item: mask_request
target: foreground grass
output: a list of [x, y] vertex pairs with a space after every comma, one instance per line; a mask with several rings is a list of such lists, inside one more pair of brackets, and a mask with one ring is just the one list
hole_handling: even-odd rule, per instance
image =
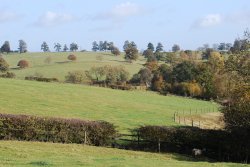
[[79, 118], [87, 120], [105, 120], [115, 124], [120, 131], [126, 131], [130, 128], [134, 128], [143, 125], [177, 125], [173, 120], [174, 111], [186, 111], [200, 109], [210, 109], [214, 108], [216, 112], [219, 106], [215, 103], [173, 96], [161, 96], [155, 93], [139, 91], [125, 91], [79, 85], [55, 83], [44, 83], [32, 81], [5, 79], [0, 79], [0, 113], [17, 114], [25, 114], [41, 116], [46, 116], [70, 118]]
[[121, 150], [109, 148], [104, 148], [71, 144], [56, 144], [50, 143], [28, 142], [6, 141], [0, 141], [0, 167], [23, 166], [29, 167], [34, 166], [65, 166], [63, 167], [72, 166], [100, 166], [125, 167], [130, 166], [137, 167], [143, 166], [156, 167], [160, 166], [179, 167], [208, 167], [212, 166], [225, 167], [230, 167], [247, 166], [247, 165], [227, 163], [220, 163], [198, 162], [193, 162], [192, 163], [193, 159], [178, 155], [166, 154], [161, 154], [140, 152]]
[[[65, 81], [65, 76], [71, 71], [79, 70], [84, 71], [89, 70], [91, 67], [96, 66], [113, 65], [111, 66], [123, 65], [129, 72], [131, 76], [139, 71], [139, 70], [145, 62], [144, 58], [142, 57], [137, 61], [133, 63], [129, 63], [125, 62], [123, 55], [115, 56], [110, 53], [106, 52], [76, 52], [72, 53], [68, 52], [62, 52], [56, 53], [51, 52], [47, 53], [34, 53], [14, 54], [4, 55], [4, 58], [8, 63], [10, 65], [11, 71], [15, 73], [18, 79], [24, 79], [25, 76], [34, 75], [35, 73], [39, 73], [45, 77], [53, 77], [57, 78], [61, 81]], [[18, 61], [22, 59], [25, 59], [29, 61], [30, 67], [22, 70], [16, 69]], [[77, 62], [70, 62], [67, 58], [69, 54], [73, 54], [77, 56]], [[47, 57], [51, 57], [51, 61], [49, 64], [44, 62]], [[104, 60], [100, 61], [95, 58], [98, 56], [102, 56]]]

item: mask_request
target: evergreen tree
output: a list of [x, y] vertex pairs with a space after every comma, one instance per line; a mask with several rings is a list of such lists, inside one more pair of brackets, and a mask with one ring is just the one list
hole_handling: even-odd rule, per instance
[[163, 47], [162, 43], [158, 43], [156, 48], [156, 52], [160, 52], [163, 51]]
[[1, 48], [1, 52], [4, 52], [9, 53], [10, 51], [10, 46], [9, 41], [5, 41]]
[[99, 50], [99, 46], [95, 40], [92, 44], [92, 51], [94, 51], [95, 52]]
[[77, 51], [78, 49], [78, 45], [75, 43], [71, 43], [70, 46], [70, 51]]
[[147, 49], [148, 48], [150, 50], [154, 51], [154, 45], [152, 43], [148, 43]]
[[49, 48], [48, 44], [44, 41], [41, 46], [41, 50], [44, 52], [49, 52], [50, 51]]
[[66, 44], [65, 43], [63, 50], [65, 52], [69, 50]]
[[56, 44], [55, 42], [54, 47], [57, 52], [60, 52], [61, 50], [61, 46], [62, 48], [61, 44], [57, 43]]

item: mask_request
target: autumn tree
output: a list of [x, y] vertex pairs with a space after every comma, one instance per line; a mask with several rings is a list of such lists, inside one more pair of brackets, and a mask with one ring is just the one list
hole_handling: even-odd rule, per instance
[[152, 85], [151, 86], [152, 90], [156, 91], [161, 92], [165, 85], [163, 78], [163, 76], [158, 72], [159, 73], [155, 73], [152, 79]]
[[5, 60], [4, 58], [0, 57], [0, 72], [7, 72], [9, 69], [9, 65]]
[[120, 55], [121, 54], [119, 48], [118, 48], [114, 46], [111, 51], [111, 53], [115, 55], [116, 56]]
[[131, 62], [134, 60], [137, 60], [138, 58], [138, 52], [137, 48], [131, 45], [129, 45], [129, 46], [125, 51], [125, 59]]
[[152, 76], [151, 70], [147, 68], [142, 68], [144, 69], [141, 69], [138, 73], [140, 77], [140, 83], [143, 84], [145, 84], [148, 88], [151, 84]]

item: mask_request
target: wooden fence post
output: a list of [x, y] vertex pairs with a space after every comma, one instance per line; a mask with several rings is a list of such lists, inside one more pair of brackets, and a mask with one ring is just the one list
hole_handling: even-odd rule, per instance
[[192, 118], [192, 127], [194, 127], [194, 122]]
[[181, 123], [180, 116], [179, 117], [179, 125]]
[[84, 145], [88, 144], [87, 143], [87, 133], [85, 129], [84, 134]]
[[139, 129], [137, 132], [137, 140], [138, 150], [139, 148], [140, 140]]
[[158, 151], [160, 154], [161, 150], [161, 146], [160, 139], [158, 139]]

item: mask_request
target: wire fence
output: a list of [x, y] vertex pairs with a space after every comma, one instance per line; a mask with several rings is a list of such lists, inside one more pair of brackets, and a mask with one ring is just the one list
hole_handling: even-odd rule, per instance
[[192, 110], [193, 109], [185, 110], [180, 110], [175, 112], [173, 116], [173, 121], [176, 123], [188, 126], [203, 128], [207, 128], [208, 127], [213, 129], [217, 129], [221, 126], [211, 125], [207, 125], [206, 121], [200, 117], [206, 114], [211, 113], [217, 112], [219, 111], [215, 108], [200, 108], [202, 109], [198, 109]]

